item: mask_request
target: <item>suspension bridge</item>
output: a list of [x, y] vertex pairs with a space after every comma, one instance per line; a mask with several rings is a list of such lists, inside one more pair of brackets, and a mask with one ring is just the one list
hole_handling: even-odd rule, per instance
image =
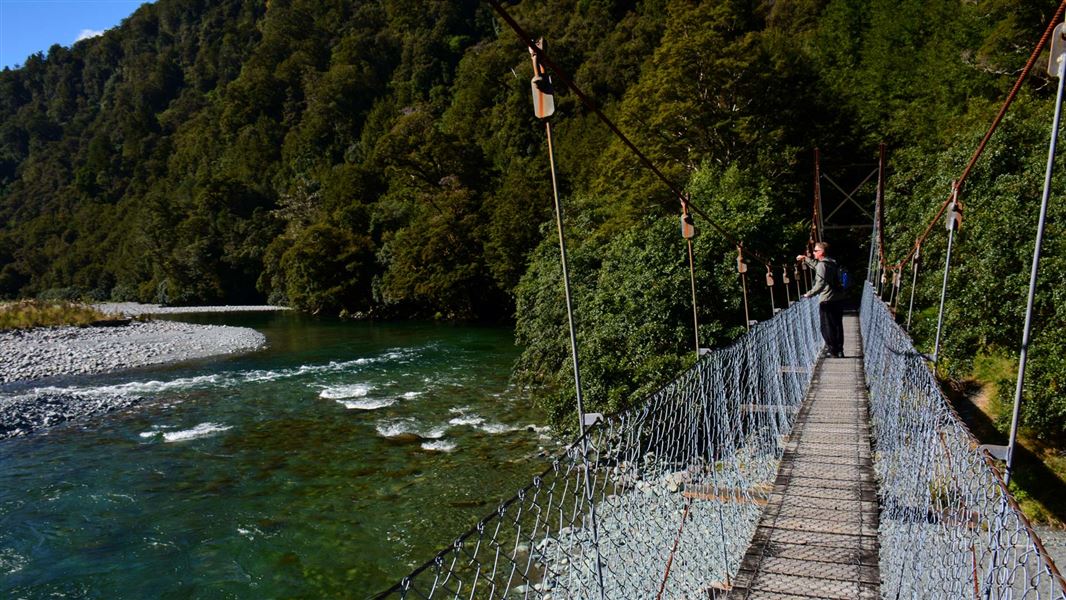
[[858, 316], [846, 316], [846, 358], [820, 358], [816, 300], [803, 300], [756, 326], [735, 344], [708, 355], [633, 411], [597, 421], [528, 485], [380, 597], [415, 598], [999, 598], [1066, 598], [1066, 583], [1008, 491], [987, 450], [978, 444], [946, 400], [926, 362], [869, 284]]
[[[1066, 582], [1008, 490], [1038, 268], [1066, 74], [1066, 25], [1060, 25], [1066, 0], [1059, 7], [995, 119], [937, 213], [903, 260], [891, 265], [885, 258], [882, 221], [884, 166], [883, 146], [868, 273], [858, 312], [846, 316], [844, 358], [831, 357], [823, 350], [817, 299], [799, 299], [803, 278], [794, 267], [797, 301], [788, 298], [788, 269], [754, 252], [706, 216], [631, 143], [505, 11], [497, 0], [487, 0], [530, 50], [534, 70], [533, 91], [536, 116], [545, 121], [554, 192], [555, 172], [549, 118], [554, 110], [546, 66], [677, 196], [693, 274], [694, 214], [737, 246], [737, 262], [747, 311], [746, 256], [765, 264], [772, 303], [773, 271], [780, 267], [788, 306], [763, 323], [749, 322], [749, 332], [730, 346], [711, 352], [700, 352], [694, 274], [692, 302], [698, 359], [692, 367], [628, 412], [607, 416], [584, 413], [561, 206], [556, 192], [555, 205], [581, 433], [529, 483], [378, 598], [429, 599], [731, 599], [1066, 598]], [[929, 364], [937, 361], [954, 234], [961, 225], [960, 188], [1049, 40], [1052, 44], [1050, 73], [1059, 83], [1021, 353], [1010, 445], [1006, 448], [981, 446], [946, 399]], [[921, 353], [896, 319], [903, 269], [909, 264], [917, 278], [917, 256], [936, 223], [945, 215], [948, 235], [938, 326], [932, 355]], [[810, 243], [821, 240], [820, 202], [816, 196]], [[1007, 460], [1002, 474], [996, 461]]]

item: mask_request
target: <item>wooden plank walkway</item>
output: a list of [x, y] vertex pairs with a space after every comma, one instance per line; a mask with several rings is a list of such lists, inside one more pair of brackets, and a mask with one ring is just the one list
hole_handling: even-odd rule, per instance
[[773, 491], [730, 592], [724, 596], [731, 599], [797, 599], [826, 598], [847, 600], [879, 598], [878, 537], [878, 506], [871, 458], [868, 401], [863, 374], [858, 316], [845, 314], [845, 359], [826, 358], [821, 361], [783, 456]]

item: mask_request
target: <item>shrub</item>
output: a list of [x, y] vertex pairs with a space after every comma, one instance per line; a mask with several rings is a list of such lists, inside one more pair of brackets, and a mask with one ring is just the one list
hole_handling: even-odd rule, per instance
[[60, 301], [23, 300], [15, 302], [0, 304], [0, 330], [19, 329], [27, 329], [35, 327], [77, 325], [84, 326], [95, 322], [114, 318], [90, 306]]

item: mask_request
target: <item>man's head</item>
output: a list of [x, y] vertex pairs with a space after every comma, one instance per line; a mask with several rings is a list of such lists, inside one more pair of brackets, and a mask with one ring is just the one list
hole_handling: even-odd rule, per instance
[[814, 246], [814, 257], [817, 259], [821, 259], [825, 257], [829, 248], [829, 244], [826, 242], [817, 242]]

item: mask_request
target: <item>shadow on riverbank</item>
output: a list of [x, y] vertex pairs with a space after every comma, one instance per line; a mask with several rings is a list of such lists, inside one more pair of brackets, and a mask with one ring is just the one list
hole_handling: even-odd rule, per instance
[[[1016, 451], [1012, 492], [1031, 521], [1052, 526], [1062, 531], [1066, 520], [1066, 484], [1061, 475], [1048, 465], [1044, 460], [1042, 449], [1030, 440], [1021, 435]], [[992, 418], [975, 402], [982, 390], [979, 382], [965, 381], [956, 384], [945, 386], [948, 398], [967, 426], [980, 443], [1006, 445], [1009, 437], [997, 429]]]

